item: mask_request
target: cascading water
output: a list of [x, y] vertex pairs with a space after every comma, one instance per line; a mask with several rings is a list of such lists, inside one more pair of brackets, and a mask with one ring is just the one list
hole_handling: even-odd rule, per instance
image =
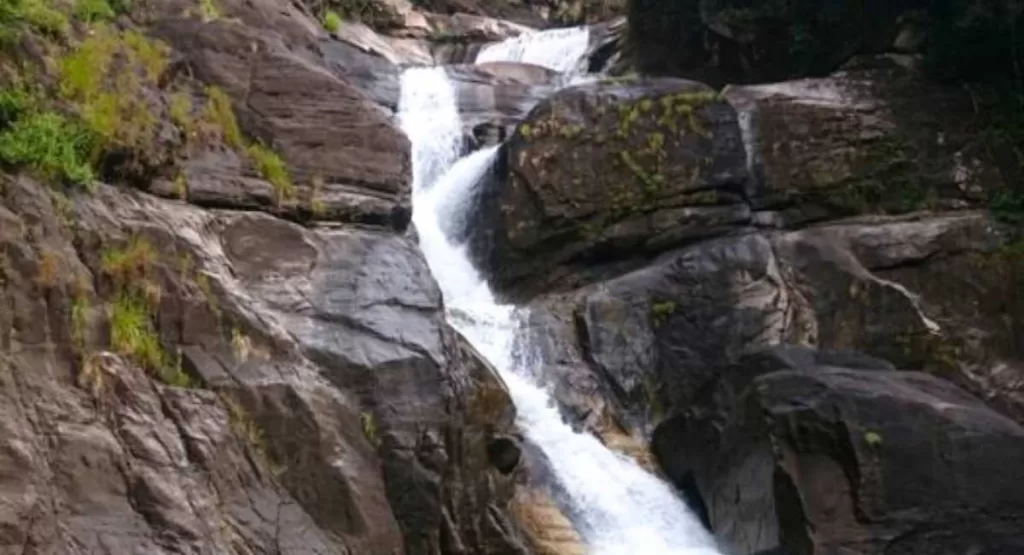
[[546, 31], [531, 31], [512, 38], [483, 47], [477, 56], [476, 63], [503, 61], [526, 63], [543, 66], [563, 74], [574, 74], [580, 71], [581, 61], [589, 46], [590, 35], [589, 28], [584, 26]]
[[[482, 176], [490, 169], [498, 148], [486, 148], [459, 159], [462, 125], [457, 112], [453, 88], [442, 67], [408, 69], [402, 76], [399, 121], [411, 141], [414, 173], [413, 219], [425, 257], [443, 293], [450, 321], [499, 371], [508, 386], [527, 439], [544, 451], [573, 520], [591, 551], [597, 555], [719, 555], [713, 540], [670, 486], [629, 459], [608, 449], [592, 435], [577, 433], [563, 421], [549, 393], [533, 380], [529, 365], [534, 353], [516, 351], [526, 342], [518, 340], [522, 318], [514, 306], [497, 304], [488, 285], [471, 264], [464, 245], [451, 244], [440, 223], [467, 218], [466, 200]], [[548, 67], [570, 68], [583, 51], [544, 47], [545, 32], [531, 36], [531, 46], [511, 48], [507, 53], [526, 58], [533, 52], [560, 52], [571, 61], [546, 59]], [[556, 42], [565, 38], [564, 33], [551, 35]]]

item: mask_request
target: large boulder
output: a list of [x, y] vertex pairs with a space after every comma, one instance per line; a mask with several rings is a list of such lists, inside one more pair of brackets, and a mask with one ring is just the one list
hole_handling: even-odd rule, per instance
[[700, 494], [711, 527], [728, 552], [751, 554], [781, 547], [787, 553], [929, 554], [944, 551], [996, 554], [1015, 553], [1024, 547], [1024, 505], [1020, 481], [1004, 469], [1024, 462], [1024, 428], [948, 382], [920, 373], [840, 368], [841, 356], [812, 356], [794, 369], [778, 357], [758, 358], [723, 371], [715, 386], [708, 389], [705, 402], [665, 421], [654, 433], [654, 449], [670, 476]]
[[565, 276], [564, 266], [587, 266], [595, 263], [646, 257], [687, 240], [712, 235], [725, 226], [749, 219], [749, 211], [739, 198], [746, 175], [746, 160], [735, 111], [707, 87], [693, 82], [671, 79], [630, 82], [598, 82], [564, 89], [532, 110], [503, 148], [502, 163], [507, 165], [507, 182], [490, 186], [474, 219], [473, 249], [478, 261], [503, 291], [535, 292]]
[[835, 350], [854, 350], [891, 360], [901, 368], [928, 371], [952, 380], [1006, 414], [1024, 422], [1024, 401], [1018, 385], [1024, 370], [1019, 361], [1020, 329], [1012, 323], [1021, 308], [1017, 291], [1024, 266], [1013, 236], [985, 213], [965, 213], [940, 216], [891, 218], [839, 223], [790, 232], [762, 232], [715, 239], [664, 254], [643, 268], [566, 295], [550, 295], [532, 302], [531, 329], [546, 362], [540, 369], [554, 387], [570, 418], [598, 431], [611, 419], [642, 435], [674, 408], [689, 406], [715, 377], [718, 370], [754, 347], [791, 343]]

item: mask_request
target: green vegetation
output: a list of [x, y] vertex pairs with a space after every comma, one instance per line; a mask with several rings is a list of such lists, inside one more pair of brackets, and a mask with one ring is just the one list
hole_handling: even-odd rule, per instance
[[133, 237], [125, 248], [105, 250], [102, 257], [102, 271], [114, 280], [115, 284], [121, 287], [136, 286], [144, 281], [148, 280], [148, 276], [151, 265], [156, 261], [157, 255], [150, 242], [145, 237]]
[[0, 5], [0, 27], [9, 28], [16, 25], [23, 24], [44, 34], [55, 36], [63, 36], [69, 32], [69, 21], [67, 15], [52, 6], [50, 0], [4, 0]]
[[161, 370], [167, 363], [166, 356], [149, 319], [149, 306], [145, 300], [123, 291], [113, 303], [110, 318], [111, 346], [120, 354], [127, 355], [144, 367], [151, 370]]
[[77, 0], [74, 10], [75, 16], [82, 21], [89, 22], [109, 21], [117, 18], [118, 12], [105, 0]]
[[872, 431], [867, 431], [864, 436], [865, 442], [868, 446], [872, 448], [876, 448], [881, 446], [883, 442], [882, 436], [876, 432]]
[[153, 147], [158, 120], [154, 108], [147, 99], [146, 88], [156, 88], [168, 64], [168, 48], [163, 44], [149, 39], [135, 31], [116, 31], [105, 25], [96, 25], [93, 34], [60, 62], [60, 94], [74, 103], [80, 116], [98, 139], [97, 147], [106, 151], [121, 149], [144, 152]]
[[221, 88], [211, 86], [207, 88], [207, 102], [204, 119], [219, 128], [225, 143], [236, 150], [244, 147], [244, 140], [236, 119], [230, 98]]
[[375, 447], [379, 446], [380, 439], [376, 422], [374, 415], [368, 412], [364, 412], [360, 414], [361, 425], [365, 436]]
[[11, 127], [0, 132], [0, 162], [6, 165], [26, 167], [42, 177], [61, 180], [75, 184], [88, 184], [96, 178], [89, 161], [89, 153], [92, 147], [92, 136], [77, 124], [54, 112], [43, 112], [16, 120]]
[[118, 353], [128, 357], [169, 385], [180, 387], [198, 387], [194, 379], [182, 370], [180, 352], [175, 356], [169, 355], [163, 347], [152, 320], [153, 313], [158, 309], [161, 295], [160, 286], [152, 278], [152, 266], [156, 263], [157, 255], [149, 241], [142, 237], [134, 237], [122, 248], [105, 250], [102, 255], [101, 267], [103, 274], [111, 279], [115, 288], [115, 297], [110, 308], [109, 318], [111, 347]]
[[259, 143], [253, 143], [247, 149], [248, 156], [252, 159], [261, 175], [271, 183], [276, 191], [278, 200], [290, 198], [294, 195], [294, 187], [282, 160], [277, 154]]
[[323, 19], [324, 28], [331, 33], [336, 33], [340, 30], [342, 22], [341, 16], [337, 13], [333, 11], [328, 11], [325, 15]]
[[670, 300], [668, 301], [664, 301], [652, 303], [651, 308], [651, 313], [656, 325], [661, 325], [667, 322], [670, 317], [674, 314], [678, 307], [676, 302]]
[[220, 18], [220, 10], [216, 0], [199, 0], [201, 17], [204, 22], [209, 22]]

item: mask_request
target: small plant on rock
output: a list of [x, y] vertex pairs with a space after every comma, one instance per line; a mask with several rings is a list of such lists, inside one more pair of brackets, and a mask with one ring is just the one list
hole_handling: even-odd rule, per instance
[[75, 184], [88, 184], [94, 180], [95, 176], [88, 160], [88, 154], [93, 144], [91, 134], [59, 114], [52, 112], [45, 112], [25, 117], [14, 122], [9, 129], [0, 132], [0, 162], [12, 166], [23, 166], [47, 179], [59, 179]]
[[337, 13], [333, 11], [328, 11], [325, 15], [323, 19], [324, 28], [331, 33], [336, 33], [340, 30], [342, 22], [341, 16]]

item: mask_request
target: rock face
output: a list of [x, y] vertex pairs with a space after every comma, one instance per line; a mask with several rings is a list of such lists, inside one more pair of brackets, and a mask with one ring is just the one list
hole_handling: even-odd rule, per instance
[[873, 61], [882, 67], [842, 71], [826, 78], [727, 88], [724, 96], [742, 113], [755, 177], [748, 194], [759, 210], [776, 210], [787, 227], [805, 222], [866, 213], [898, 213], [921, 209], [951, 209], [988, 206], [994, 198], [1007, 193], [1011, 175], [1003, 173], [996, 147], [984, 138], [987, 122], [977, 116], [969, 94], [958, 88], [929, 84], [917, 73], [884, 58]]
[[[212, 212], [104, 187], [93, 197], [49, 195], [37, 182], [5, 179], [1, 198], [4, 312], [0, 325], [7, 393], [2, 398], [5, 492], [3, 545], [50, 550], [76, 545], [89, 551], [168, 553], [194, 548], [201, 552], [364, 553], [523, 553], [516, 527], [505, 515], [516, 464], [511, 404], [499, 380], [443, 322], [438, 291], [411, 241], [380, 230], [311, 231], [260, 213]], [[103, 348], [121, 328], [127, 289], [116, 277], [118, 253], [130, 253], [150, 290], [160, 294], [149, 324], [135, 323], [134, 334], [154, 334], [179, 362], [145, 371], [131, 351]]]
[[482, 267], [491, 271], [498, 286], [510, 291], [528, 277], [533, 285], [551, 283], [565, 275], [561, 265], [584, 267], [595, 263], [655, 253], [690, 237], [707, 235], [714, 225], [748, 217], [742, 206], [738, 212], [728, 205], [718, 205], [719, 194], [738, 196], [746, 177], [746, 159], [734, 110], [703, 85], [679, 80], [659, 80], [617, 84], [601, 83], [566, 88], [534, 109], [505, 146], [508, 182], [498, 186], [478, 212], [473, 243]]
[[898, 214], [924, 209], [943, 210], [986, 207], [1015, 194], [1010, 186], [1017, 177], [1004, 146], [986, 139], [987, 121], [972, 116], [971, 99], [963, 90], [926, 83], [915, 71], [892, 66], [851, 70], [820, 79], [727, 88], [720, 99], [692, 82], [659, 79], [632, 83], [602, 82], [564, 90], [535, 108], [504, 148], [505, 177], [485, 187], [473, 242], [479, 265], [491, 272], [498, 287], [515, 298], [586, 284], [638, 267], [655, 254], [703, 238], [757, 228], [789, 228], [837, 218], [868, 214]]
[[[272, 3], [224, 2], [225, 18], [209, 22], [177, 16], [179, 7], [173, 1], [162, 7], [168, 12], [157, 14], [153, 32], [176, 51], [198, 80], [221, 87], [233, 101], [242, 131], [271, 145], [281, 153], [299, 190], [299, 198], [311, 199], [315, 193], [325, 218], [386, 225], [394, 220], [401, 229], [408, 220], [410, 175], [408, 141], [383, 111], [339, 73], [333, 72], [315, 48], [321, 31], [294, 6], [282, 10]], [[200, 205], [243, 207], [273, 211], [308, 210], [310, 202], [278, 206], [271, 188], [253, 181], [252, 169], [239, 168], [241, 161], [230, 152], [212, 152], [191, 158], [184, 172], [189, 184], [188, 199]], [[239, 17], [245, 25], [231, 23], [226, 16]]]
[[789, 553], [933, 553], [943, 550], [983, 553], [1013, 553], [1024, 547], [1020, 529], [1024, 514], [1019, 482], [1003, 470], [1024, 458], [1024, 428], [947, 382], [922, 373], [841, 368], [835, 355], [793, 366], [765, 352], [724, 371], [691, 410], [665, 421], [654, 433], [654, 449], [672, 477], [693, 483], [702, 492], [711, 523], [728, 551], [748, 554], [781, 546]]

